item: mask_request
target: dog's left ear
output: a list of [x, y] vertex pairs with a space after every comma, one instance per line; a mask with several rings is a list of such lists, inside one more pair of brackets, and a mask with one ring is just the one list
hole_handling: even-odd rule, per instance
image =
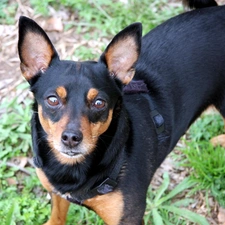
[[35, 22], [27, 17], [21, 16], [19, 20], [19, 33], [18, 50], [21, 63], [20, 65], [22, 73], [26, 80], [28, 81], [40, 72], [44, 72], [49, 66], [53, 58], [58, 57], [58, 55], [53, 45], [47, 35], [41, 27]]
[[111, 75], [117, 78], [124, 84], [128, 84], [132, 79], [135, 73], [135, 65], [138, 59], [140, 52], [141, 47], [142, 27], [141, 23], [134, 23], [127, 27], [116, 35], [112, 40], [102, 55], [100, 59], [105, 63]]

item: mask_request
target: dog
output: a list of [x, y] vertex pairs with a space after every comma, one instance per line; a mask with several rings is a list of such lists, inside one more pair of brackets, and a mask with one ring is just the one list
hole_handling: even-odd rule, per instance
[[[109, 225], [142, 225], [146, 204], [146, 193], [151, 180], [156, 170], [167, 156], [173, 149], [182, 135], [187, 131], [189, 127], [206, 108], [213, 104], [225, 119], [225, 6], [215, 6], [190, 11], [170, 19], [151, 31], [142, 38], [142, 23], [134, 23], [122, 30], [114, 37], [100, 57], [98, 61], [90, 61], [78, 62], [60, 60], [55, 48], [42, 28], [29, 18], [21, 17], [19, 21], [19, 34], [18, 49], [22, 74], [29, 83], [34, 96], [33, 113], [31, 123], [34, 158], [37, 174], [42, 184], [51, 195], [52, 203], [52, 210], [50, 219], [46, 225], [65, 225], [66, 217], [70, 202], [82, 205], [94, 211]], [[225, 135], [212, 140], [219, 143], [225, 141]], [[192, 6], [193, 1], [187, 3]]]

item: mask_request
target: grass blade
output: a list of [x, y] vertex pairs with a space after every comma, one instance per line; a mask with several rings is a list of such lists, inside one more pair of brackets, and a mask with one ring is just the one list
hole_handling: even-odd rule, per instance
[[194, 184], [194, 182], [190, 181], [190, 179], [189, 178], [185, 178], [181, 183], [176, 186], [173, 190], [164, 197], [161, 198], [158, 203], [161, 204], [166, 201], [172, 198], [183, 191], [193, 186]]
[[153, 210], [152, 208], [153, 221], [155, 225], [163, 225], [163, 221], [161, 216], [155, 207]]
[[182, 217], [187, 219], [192, 222], [200, 225], [209, 225], [208, 221], [203, 217], [193, 212], [186, 209], [180, 208], [175, 207], [170, 205], [171, 206], [162, 206], [162, 208], [169, 211]]
[[154, 199], [154, 201], [155, 205], [159, 205], [158, 202], [158, 201], [161, 197], [167, 188], [168, 188], [170, 180], [169, 177], [168, 173], [164, 173], [163, 178], [164, 178], [163, 182], [157, 191], [156, 195]]
[[6, 221], [5, 225], [11, 225], [13, 221], [13, 217], [15, 210], [15, 203], [13, 203], [10, 208], [6, 216]]

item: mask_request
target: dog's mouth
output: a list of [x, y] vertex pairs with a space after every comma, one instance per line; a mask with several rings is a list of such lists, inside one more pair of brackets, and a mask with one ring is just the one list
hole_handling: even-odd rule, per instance
[[94, 145], [90, 144], [86, 144], [82, 143], [74, 148], [69, 148], [65, 146], [61, 143], [58, 143], [53, 141], [52, 144], [52, 149], [54, 152], [58, 160], [63, 163], [71, 163], [73, 164], [85, 160], [87, 154], [88, 155], [94, 147]]
[[76, 151], [62, 151], [59, 153], [65, 157], [70, 158], [77, 158], [83, 155], [81, 152], [76, 152], [78, 151], [74, 152]]

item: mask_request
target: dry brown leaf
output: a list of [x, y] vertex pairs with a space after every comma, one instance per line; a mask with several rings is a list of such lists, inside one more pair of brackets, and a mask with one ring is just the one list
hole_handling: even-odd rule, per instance
[[47, 31], [53, 31], [62, 32], [63, 30], [63, 24], [61, 18], [51, 17], [53, 18], [51, 18], [47, 21], [46, 28]]
[[15, 178], [7, 178], [6, 180], [9, 186], [10, 185], [17, 185], [17, 182]]
[[26, 157], [19, 157], [20, 163], [19, 162], [19, 167], [24, 168], [26, 167], [24, 166], [26, 166], [28, 162], [28, 158]]
[[219, 224], [224, 225], [225, 225], [225, 209], [221, 207], [220, 206], [218, 214], [218, 218]]

